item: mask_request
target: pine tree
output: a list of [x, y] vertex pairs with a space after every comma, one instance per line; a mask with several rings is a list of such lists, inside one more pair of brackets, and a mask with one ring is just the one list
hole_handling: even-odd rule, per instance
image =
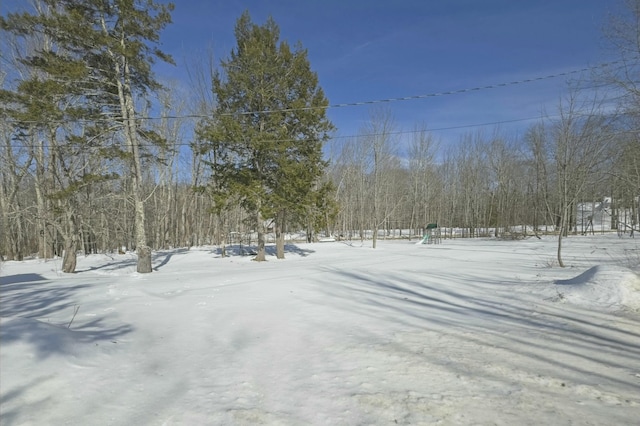
[[[85, 113], [73, 118], [100, 122], [101, 132], [109, 131], [119, 135], [113, 140], [120, 141], [119, 146], [103, 147], [103, 151], [119, 157], [127, 162], [132, 185], [136, 224], [135, 240], [138, 257], [137, 271], [141, 273], [151, 272], [151, 251], [147, 243], [145, 227], [144, 197], [142, 193], [142, 142], [152, 143], [159, 139], [151, 132], [140, 127], [138, 120], [139, 116], [134, 100], [139, 97], [145, 99], [150, 92], [161, 88], [154, 78], [151, 66], [157, 58], [172, 64], [172, 59], [157, 48], [160, 31], [171, 21], [170, 14], [173, 4], [159, 5], [150, 0], [41, 0], [42, 8], [35, 14], [10, 14], [0, 22], [5, 30], [21, 36], [36, 36], [39, 32], [51, 39], [51, 45], [41, 45], [31, 59], [31, 66], [51, 71], [62, 65], [65, 72], [61, 81], [74, 81], [72, 73], [76, 73], [75, 84], [60, 86], [58, 78], [47, 78], [43, 81], [37, 80], [32, 84], [43, 85], [44, 89], [62, 90], [65, 96], [83, 96], [83, 111], [92, 111], [88, 117]], [[78, 142], [96, 141], [95, 134], [82, 132]], [[44, 110], [38, 112], [43, 120], [53, 122], [46, 117], [52, 113]], [[59, 77], [61, 72], [57, 70], [55, 77]]]
[[317, 74], [311, 70], [306, 51], [299, 44], [292, 50], [287, 42], [279, 40], [279, 28], [271, 17], [262, 27], [252, 23], [249, 13], [245, 11], [237, 21], [235, 31], [237, 45], [221, 65], [223, 73], [217, 73], [213, 79], [213, 91], [217, 100], [217, 106], [212, 118], [201, 126], [200, 137], [207, 141], [213, 156], [213, 190], [219, 200], [237, 197], [244, 208], [252, 214], [258, 235], [258, 251], [255, 261], [265, 261], [265, 219], [275, 219], [279, 258], [284, 256], [283, 230], [289, 213], [303, 210], [312, 198], [310, 194], [324, 171], [326, 164], [322, 158], [322, 145], [333, 127], [326, 115], [327, 100], [318, 84]]
[[80, 242], [80, 221], [78, 192], [85, 187], [110, 178], [109, 174], [102, 175], [94, 173], [86, 167], [86, 158], [96, 155], [96, 140], [99, 132], [86, 122], [96, 118], [96, 112], [84, 96], [88, 89], [88, 69], [78, 55], [67, 49], [51, 36], [55, 15], [40, 3], [37, 15], [11, 15], [0, 22], [2, 29], [22, 37], [23, 56], [17, 60], [15, 65], [23, 68], [14, 90], [3, 89], [0, 94], [8, 117], [12, 125], [13, 137], [27, 149], [36, 166], [36, 189], [39, 199], [37, 220], [41, 223], [40, 238], [42, 243], [40, 253], [45, 257], [49, 256], [46, 241], [51, 227], [54, 235], [62, 238], [64, 249], [62, 272], [73, 273], [76, 267], [76, 255]]

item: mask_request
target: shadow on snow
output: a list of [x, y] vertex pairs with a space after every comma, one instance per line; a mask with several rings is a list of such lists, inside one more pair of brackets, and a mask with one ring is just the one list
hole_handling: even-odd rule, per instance
[[[637, 386], [637, 380], [631, 373], [640, 355], [640, 320], [635, 316], [628, 317], [596, 312], [582, 307], [546, 303], [541, 300], [539, 305], [519, 299], [519, 295], [504, 289], [504, 283], [486, 280], [480, 277], [458, 272], [449, 274], [432, 272], [423, 279], [410, 279], [390, 273], [368, 273], [328, 269], [338, 286], [321, 286], [326, 293], [335, 298], [335, 305], [352, 312], [396, 323], [409, 332], [434, 331], [456, 337], [479, 347], [495, 347], [523, 357], [528, 363], [516, 365], [517, 369], [532, 369], [531, 374], [539, 374], [531, 364], [559, 366], [568, 371], [620, 383], [626, 386]], [[583, 366], [597, 365], [606, 367], [597, 373]], [[626, 370], [626, 376], [606, 372]], [[455, 290], [462, 284], [450, 285], [461, 282], [466, 286], [463, 291]]]
[[[37, 274], [21, 274], [3, 277], [0, 283], [0, 317], [3, 317], [3, 324], [0, 330], [2, 346], [18, 341], [32, 344], [39, 358], [45, 358], [51, 355], [69, 353], [80, 344], [94, 344], [105, 341], [114, 341], [132, 331], [132, 326], [124, 324], [117, 326], [105, 324], [104, 318], [97, 318], [90, 321], [75, 322], [69, 329], [68, 325], [72, 323], [75, 307], [82, 304], [82, 291], [92, 286], [88, 284], [71, 283], [64, 280], [48, 280]], [[58, 318], [57, 323], [50, 322], [51, 317]], [[63, 325], [58, 319], [64, 315], [65, 319]]]
[[[253, 256], [257, 255], [257, 246], [253, 245], [229, 245], [225, 247], [225, 251], [226, 257], [235, 256]], [[285, 244], [284, 251], [285, 249], [285, 257], [289, 254], [294, 254], [302, 257], [306, 257], [315, 252], [314, 250], [304, 249], [295, 244]], [[270, 244], [265, 246], [266, 255], [276, 257], [276, 245]], [[220, 257], [222, 254], [222, 248], [216, 248], [214, 252]]]

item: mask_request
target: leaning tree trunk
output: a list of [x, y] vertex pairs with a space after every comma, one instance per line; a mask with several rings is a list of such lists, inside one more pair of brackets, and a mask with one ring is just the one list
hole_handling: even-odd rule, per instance
[[[147, 244], [145, 226], [145, 215], [142, 185], [143, 175], [140, 148], [138, 138], [133, 95], [131, 87], [131, 72], [127, 57], [124, 53], [127, 42], [122, 34], [120, 41], [121, 52], [115, 52], [108, 48], [108, 53], [113, 61], [115, 79], [120, 107], [120, 115], [124, 129], [125, 142], [128, 148], [130, 156], [130, 170], [132, 177], [132, 187], [135, 215], [135, 241], [138, 258], [137, 263], [137, 273], [152, 273], [151, 249]], [[106, 23], [103, 18], [102, 23], [104, 35], [108, 34]]]
[[564, 207], [561, 212], [560, 225], [560, 229], [558, 235], [557, 253], [557, 257], [558, 263], [560, 267], [565, 267], [564, 263], [562, 259], [562, 240], [566, 229], [568, 225], [568, 207]]

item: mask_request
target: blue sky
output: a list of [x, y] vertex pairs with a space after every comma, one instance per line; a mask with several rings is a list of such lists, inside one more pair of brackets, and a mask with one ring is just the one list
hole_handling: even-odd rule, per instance
[[[174, 23], [163, 32], [163, 48], [174, 55], [178, 62], [202, 53], [210, 45], [217, 59], [227, 57], [235, 42], [233, 31], [236, 19], [247, 8], [254, 22], [261, 24], [271, 15], [281, 28], [281, 38], [292, 44], [299, 40], [308, 51], [311, 65], [316, 72], [331, 104], [346, 103], [436, 93], [550, 75], [588, 67], [614, 59], [613, 54], [605, 48], [601, 32], [609, 14], [619, 12], [621, 4], [618, 0], [404, 0], [394, 1], [338, 0], [283, 0], [225, 1], [192, 0], [177, 2], [173, 17]], [[449, 96], [383, 104], [393, 113], [398, 130], [410, 130], [421, 122], [431, 129], [522, 119], [555, 113], [559, 100], [566, 88], [566, 78], [556, 78], [536, 82]], [[370, 106], [331, 108], [328, 113], [341, 136], [354, 135], [369, 118]], [[436, 130], [433, 134], [446, 141], [456, 139], [462, 134], [479, 130], [492, 132], [495, 125], [446, 131]], [[533, 122], [523, 121], [499, 126], [508, 134], [520, 133]], [[174, 79], [184, 78], [181, 64], [178, 68], [169, 71]]]
[[[162, 49], [175, 57], [178, 67], [161, 66], [157, 70], [159, 78], [187, 82], [185, 65], [212, 47], [216, 59], [226, 58], [235, 44], [233, 31], [236, 20], [244, 10], [249, 10], [254, 22], [261, 24], [271, 15], [281, 29], [281, 38], [292, 44], [298, 41], [308, 50], [310, 62], [331, 104], [350, 103], [451, 91], [561, 73], [596, 65], [616, 58], [604, 46], [602, 31], [609, 15], [621, 9], [621, 0], [269, 0], [177, 0], [172, 23], [162, 34]], [[455, 95], [383, 104], [393, 114], [398, 131], [409, 131], [417, 124], [424, 124], [445, 142], [455, 141], [464, 133], [480, 131], [492, 133], [495, 126], [471, 127], [446, 131], [438, 129], [538, 117], [555, 113], [559, 100], [566, 88], [566, 78], [555, 78], [536, 82]], [[337, 136], [356, 135], [369, 118], [370, 106], [331, 108], [327, 113], [337, 128]], [[535, 121], [520, 121], [499, 126], [506, 134], [520, 134]], [[8, 5], [27, 4], [26, 0], [5, 0], [5, 12]]]

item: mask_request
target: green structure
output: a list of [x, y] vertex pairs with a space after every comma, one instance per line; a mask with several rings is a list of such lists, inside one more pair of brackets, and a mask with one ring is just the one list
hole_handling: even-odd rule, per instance
[[438, 244], [441, 242], [441, 238], [440, 229], [436, 223], [431, 223], [426, 225], [424, 234], [422, 239], [420, 243], [423, 244]]

